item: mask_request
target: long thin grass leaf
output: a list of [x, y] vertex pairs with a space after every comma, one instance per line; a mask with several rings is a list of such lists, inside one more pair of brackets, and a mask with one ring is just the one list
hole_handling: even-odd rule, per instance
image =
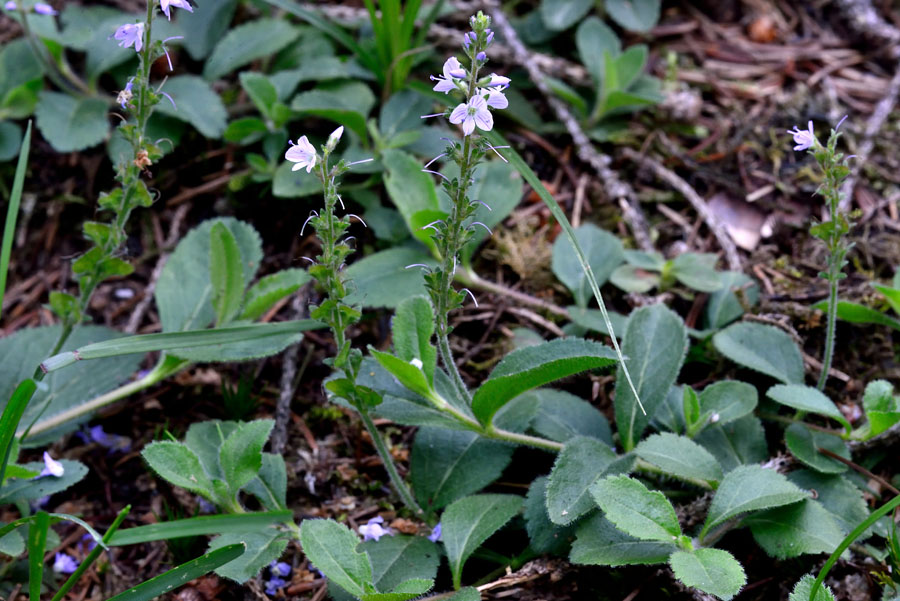
[[29, 571], [29, 595], [30, 601], [40, 601], [40, 597], [44, 564], [44, 554], [50, 520], [47, 512], [39, 511], [29, 528], [27, 544]]
[[179, 566], [113, 597], [107, 601], [150, 601], [163, 594], [169, 592], [177, 587], [206, 574], [242, 555], [247, 548], [242, 542], [225, 546]]
[[289, 522], [293, 519], [292, 511], [286, 511], [263, 512], [209, 516], [202, 516], [125, 529], [114, 534], [109, 541], [109, 546], [121, 546], [184, 537], [235, 532], [245, 532], [249, 530], [260, 530], [273, 524]]
[[32, 122], [29, 121], [21, 146], [9, 201], [2, 242], [0, 249], [0, 315], [2, 315], [2, 304], [4, 297], [11, 252], [24, 183], [24, 179], [27, 168], [32, 128]]
[[2, 453], [2, 461], [0, 461], [0, 485], [4, 482], [6, 468], [9, 461], [18, 425], [36, 389], [36, 383], [30, 379], [26, 379], [17, 386], [0, 417], [0, 453]]

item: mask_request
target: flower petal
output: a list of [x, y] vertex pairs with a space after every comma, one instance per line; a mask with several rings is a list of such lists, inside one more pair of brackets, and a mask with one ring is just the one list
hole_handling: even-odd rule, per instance
[[458, 124], [463, 122], [467, 115], [468, 111], [468, 105], [464, 103], [461, 103], [453, 110], [449, 118], [449, 121], [454, 124]]

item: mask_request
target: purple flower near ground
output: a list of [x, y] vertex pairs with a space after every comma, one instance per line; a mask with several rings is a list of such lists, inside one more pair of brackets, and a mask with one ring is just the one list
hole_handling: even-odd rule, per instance
[[51, 16], [57, 15], [59, 13], [50, 5], [45, 3], [39, 2], [34, 5], [34, 11], [39, 14]]
[[296, 145], [291, 142], [292, 146], [286, 151], [285, 158], [287, 160], [296, 163], [292, 168], [292, 171], [296, 171], [306, 166], [307, 173], [310, 173], [317, 161], [317, 154], [315, 149], [304, 134], [298, 141]]
[[189, 12], [193, 12], [193, 8], [187, 0], [160, 0], [160, 8], [170, 21], [171, 19], [170, 9], [173, 7], [185, 9]]
[[808, 130], [799, 130], [798, 126], [795, 125], [793, 130], [788, 130], [787, 133], [792, 134], [794, 142], [797, 144], [794, 148], [795, 151], [807, 150], [817, 144], [817, 140], [814, 132], [812, 119], [808, 123]]
[[290, 564], [283, 562], [272, 561], [269, 565], [272, 576], [284, 577], [288, 576], [292, 570]]
[[440, 540], [442, 533], [442, 526], [440, 521], [432, 530], [431, 534], [427, 538], [431, 541], [436, 543]]
[[52, 568], [54, 572], [65, 574], [71, 574], [78, 568], [79, 562], [69, 555], [61, 552], [60, 553], [56, 553], [54, 562]]
[[276, 595], [278, 590], [286, 584], [286, 581], [277, 577], [273, 577], [265, 582], [265, 593], [271, 596]]
[[60, 477], [64, 475], [65, 470], [63, 465], [59, 462], [53, 459], [46, 450], [43, 454], [44, 467], [38, 477], [38, 478], [48, 476]]
[[85, 533], [81, 538], [81, 542], [79, 542], [79, 546], [83, 552], [89, 552], [93, 550], [97, 545], [96, 541], [91, 534]]
[[216, 512], [216, 506], [212, 503], [203, 498], [198, 496], [197, 498], [198, 502], [198, 508], [201, 514], [210, 514]]
[[[117, 451], [128, 452], [131, 447], [131, 443], [130, 438], [114, 434], [110, 434], [105, 432], [102, 425], [97, 425], [89, 428], [87, 434], [80, 432], [78, 434], [79, 438], [86, 443], [95, 443], [112, 451]], [[130, 80], [125, 89], [119, 95], [120, 102], [122, 96], [127, 93], [127, 98], [131, 99], [131, 90], [132, 84]]]
[[454, 80], [465, 76], [465, 72], [462, 68], [458, 60], [454, 57], [450, 57], [445, 62], [443, 66], [443, 77], [431, 76], [431, 80], [438, 82], [432, 90], [445, 93], [458, 89]]
[[13, 0], [9, 0], [4, 4], [4, 8], [9, 11], [12, 11], [17, 10], [18, 6], [16, 2]]
[[378, 541], [381, 536], [388, 535], [393, 536], [394, 532], [390, 527], [386, 528], [382, 527], [384, 520], [382, 516], [377, 516], [367, 521], [367, 524], [358, 527], [360, 535], [362, 533], [364, 541], [373, 540]]
[[490, 131], [493, 127], [493, 118], [488, 108], [487, 101], [481, 96], [476, 95], [469, 99], [468, 103], [459, 104], [452, 112], [449, 119], [452, 124], [462, 124], [464, 135], [469, 136], [474, 130], [476, 125], [481, 129], [485, 131]]

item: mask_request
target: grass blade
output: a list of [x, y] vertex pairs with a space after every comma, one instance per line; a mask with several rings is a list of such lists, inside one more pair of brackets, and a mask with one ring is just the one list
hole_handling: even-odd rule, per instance
[[[88, 569], [104, 550], [103, 546], [97, 544], [63, 584], [54, 596], [51, 601], [60, 601], [79, 579], [84, 572]], [[129, 505], [122, 509], [104, 535], [102, 540], [104, 544], [108, 543], [110, 539], [129, 512], [132, 507]]]
[[39, 511], [35, 516], [34, 522], [29, 526], [27, 545], [29, 569], [29, 595], [30, 601], [40, 601], [40, 597], [44, 563], [44, 554], [48, 530], [50, 521], [47, 512]]
[[115, 533], [108, 542], [110, 546], [121, 546], [174, 538], [234, 532], [245, 532], [249, 530], [258, 530], [273, 524], [289, 522], [293, 519], [293, 513], [289, 510], [284, 511], [218, 515], [196, 517], [125, 529]]
[[247, 548], [243, 543], [236, 543], [213, 551], [179, 566], [113, 597], [107, 601], [150, 601], [163, 594], [169, 592], [175, 588], [210, 572], [242, 555]]
[[132, 336], [108, 340], [87, 345], [79, 349], [54, 355], [42, 362], [40, 368], [46, 373], [60, 369], [81, 360], [105, 358], [130, 354], [232, 344], [238, 342], [301, 332], [326, 326], [314, 320], [295, 320], [286, 322], [266, 323], [181, 332], [163, 333]]
[[29, 121], [22, 143], [13, 182], [11, 194], [9, 201], [2, 242], [0, 249], [0, 315], [2, 315], [2, 302], [4, 297], [12, 246], [22, 193], [30, 148], [32, 122]]
[[2, 460], [0, 460], [0, 486], [4, 482], [6, 468], [9, 461], [18, 425], [32, 396], [36, 390], [36, 383], [30, 379], [26, 379], [18, 385], [6, 406], [0, 419], [0, 453], [2, 453]]

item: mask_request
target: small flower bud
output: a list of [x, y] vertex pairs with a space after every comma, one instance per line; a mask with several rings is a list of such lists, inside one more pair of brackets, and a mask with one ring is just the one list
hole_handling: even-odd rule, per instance
[[486, 45], [490, 45], [492, 43], [494, 36], [494, 32], [488, 28], [487, 32]]
[[335, 148], [340, 140], [343, 133], [344, 128], [345, 127], [341, 126], [333, 131], [330, 135], [327, 141], [326, 146], [327, 152], [331, 153]]
[[487, 58], [485, 52], [481, 51], [483, 52], [479, 52], [476, 56], [476, 59], [480, 61], [485, 61]]

